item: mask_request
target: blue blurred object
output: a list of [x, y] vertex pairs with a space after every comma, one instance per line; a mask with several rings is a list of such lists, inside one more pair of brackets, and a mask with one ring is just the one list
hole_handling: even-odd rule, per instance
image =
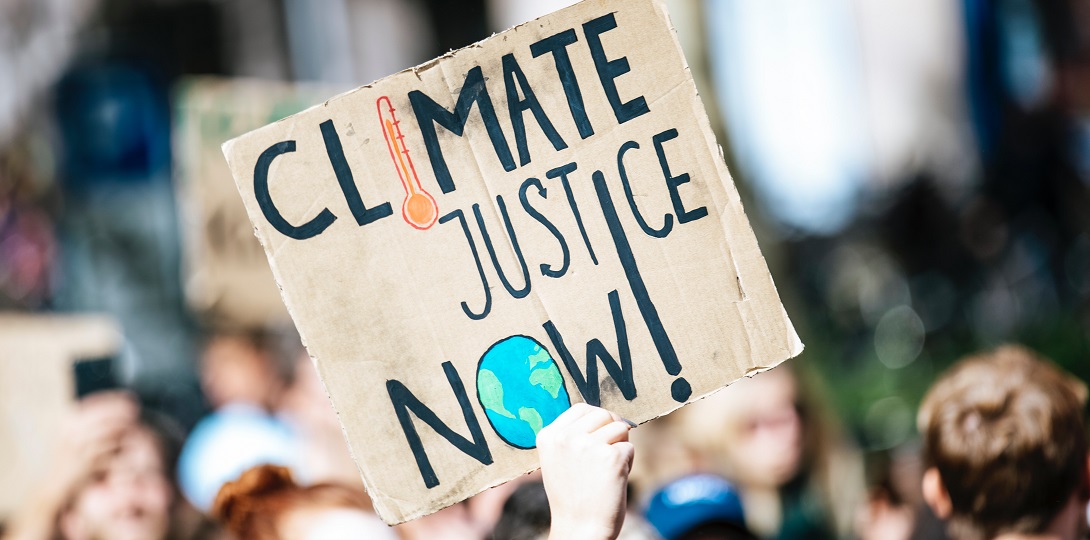
[[169, 413], [188, 428], [204, 413], [193, 363], [195, 328], [184, 309], [180, 272], [180, 244], [173, 189], [171, 185], [170, 118], [167, 87], [156, 66], [109, 57], [79, 61], [60, 82], [55, 91], [57, 123], [62, 141], [59, 177], [63, 188], [64, 208], [58, 228], [59, 245], [55, 306], [60, 311], [109, 313], [120, 322], [127, 344], [114, 367], [118, 384], [135, 390], [145, 402]]
[[57, 111], [64, 143], [64, 177], [69, 188], [105, 182], [145, 182], [161, 176], [155, 174], [170, 169], [170, 131], [169, 110], [165, 98], [167, 91], [156, 84], [148, 71], [116, 61], [101, 61], [74, 68], [60, 83], [57, 90]]
[[208, 513], [223, 483], [238, 479], [243, 472], [253, 467], [266, 464], [286, 466], [298, 474], [300, 463], [298, 446], [295, 434], [284, 422], [255, 406], [235, 402], [223, 407], [199, 422], [188, 438], [179, 457], [178, 468], [178, 483], [186, 498], [197, 508]]
[[699, 474], [686, 476], [668, 483], [652, 497], [645, 512], [645, 517], [665, 540], [676, 540], [699, 526], [714, 523], [724, 523], [732, 525], [741, 530], [746, 530], [744, 512], [739, 493], [733, 484], [718, 476], [706, 474]]

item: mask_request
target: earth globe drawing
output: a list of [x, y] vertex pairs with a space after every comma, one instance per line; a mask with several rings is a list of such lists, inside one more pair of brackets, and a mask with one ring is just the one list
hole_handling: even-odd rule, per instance
[[494, 431], [507, 443], [521, 449], [536, 448], [536, 434], [570, 407], [571, 403], [559, 367], [548, 351], [538, 341], [526, 336], [516, 335], [504, 339], [491, 346], [484, 354], [479, 362], [476, 376], [478, 398]]

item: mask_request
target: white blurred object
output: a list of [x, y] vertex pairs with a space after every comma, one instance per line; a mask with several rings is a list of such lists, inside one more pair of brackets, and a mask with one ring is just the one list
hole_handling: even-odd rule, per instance
[[751, 181], [760, 202], [779, 222], [808, 232], [831, 233], [840, 229], [853, 215], [857, 197], [869, 169], [866, 122], [858, 43], [851, 0], [764, 0], [756, 3], [746, 0], [705, 0], [713, 78], [738, 163]]
[[234, 403], [222, 407], [199, 422], [187, 439], [178, 460], [178, 481], [183, 494], [195, 507], [204, 512], [209, 511], [221, 487], [227, 482], [236, 480], [246, 469], [265, 464], [289, 467], [295, 475], [300, 476], [299, 450], [295, 435], [283, 422], [255, 406], [239, 403]]
[[858, 26], [863, 78], [866, 97], [861, 106], [865, 108], [871, 143], [873, 181], [880, 187], [892, 188], [916, 169], [933, 173], [945, 188], [956, 191], [966, 185], [978, 166], [969, 118], [965, 87], [965, 40], [960, 3], [946, 0], [854, 0]]
[[889, 190], [924, 173], [933, 177], [947, 196], [955, 197], [970, 182], [977, 167], [964, 90], [964, 38], [959, 3], [940, 0], [705, 0], [708, 43], [713, 77], [733, 149], [743, 176], [751, 180], [760, 204], [781, 223], [809, 232], [834, 233], [853, 217], [859, 196]]
[[40, 97], [43, 90], [55, 82], [66, 65], [75, 47], [76, 34], [97, 4], [97, 0], [0, 0], [0, 146], [6, 144], [35, 99]]
[[330, 0], [312, 3], [308, 0], [283, 0], [293, 75], [296, 80], [318, 81], [338, 85], [356, 86], [368, 83], [426, 61], [434, 45], [424, 11], [417, 2], [400, 0]]
[[490, 28], [493, 32], [499, 32], [520, 24], [553, 12], [576, 3], [578, 0], [489, 0], [488, 5], [488, 12]]

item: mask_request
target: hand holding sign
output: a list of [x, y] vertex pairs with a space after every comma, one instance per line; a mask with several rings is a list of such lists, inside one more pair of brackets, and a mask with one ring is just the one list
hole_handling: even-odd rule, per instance
[[223, 145], [237, 184], [289, 310], [328, 389], [377, 511], [390, 523], [422, 516], [537, 467], [536, 437], [575, 403], [602, 406], [641, 423], [798, 354], [802, 347], [784, 311], [718, 149], [660, 0], [602, 0], [582, 3], [344, 95]]
[[606, 539], [616, 538], [624, 521], [626, 506], [626, 489], [634, 455], [634, 447], [628, 440], [628, 433], [632, 426], [614, 413], [584, 404], [575, 404], [538, 435], [538, 450], [541, 461], [543, 482], [548, 495], [551, 518], [550, 539]]

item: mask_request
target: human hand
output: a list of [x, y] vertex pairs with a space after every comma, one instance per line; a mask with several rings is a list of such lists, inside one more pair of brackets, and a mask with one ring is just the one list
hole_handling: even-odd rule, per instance
[[54, 495], [66, 498], [84, 482], [107, 465], [110, 457], [118, 452], [124, 433], [137, 423], [140, 407], [130, 395], [122, 392], [100, 392], [82, 399], [62, 425], [54, 462], [45, 486]]
[[551, 513], [550, 539], [616, 539], [624, 520], [626, 505], [626, 487], [634, 455], [634, 447], [628, 440], [628, 433], [633, 426], [617, 415], [601, 408], [579, 403], [564, 412], [552, 423], [540, 431], [537, 437], [537, 446], [542, 469], [542, 475]]
[[22, 510], [13, 517], [12, 526], [4, 538], [8, 540], [37, 540], [55, 537], [58, 516], [71, 497], [98, 472], [108, 465], [110, 458], [118, 452], [123, 436], [137, 421], [139, 410], [137, 403], [127, 394], [120, 392], [103, 392], [86, 397], [78, 403], [61, 425], [56, 449], [48, 474], [28, 498]]

